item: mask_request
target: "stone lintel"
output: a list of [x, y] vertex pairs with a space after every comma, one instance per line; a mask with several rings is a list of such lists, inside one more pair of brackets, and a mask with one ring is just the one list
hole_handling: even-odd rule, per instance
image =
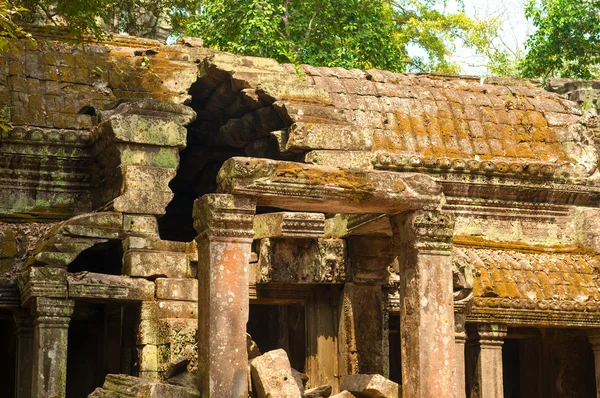
[[260, 240], [258, 262], [250, 264], [250, 283], [324, 283], [328, 284], [335, 283], [345, 283], [347, 278], [346, 243], [341, 239], [317, 239], [313, 238], [295, 239], [264, 238]]
[[351, 266], [352, 281], [359, 283], [370, 283], [381, 284], [387, 282], [389, 275], [389, 269], [393, 266], [398, 254], [395, 247], [390, 238], [384, 237], [363, 237], [355, 236], [347, 239], [348, 243], [348, 254]]
[[324, 236], [325, 218], [324, 214], [320, 213], [292, 212], [279, 212], [257, 215], [254, 217], [254, 239], [271, 238], [321, 238]]
[[127, 276], [83, 272], [81, 273], [67, 275], [68, 291], [69, 298], [117, 301], [142, 301], [153, 300], [154, 296], [154, 283], [141, 278], [131, 278]]
[[398, 173], [362, 170], [350, 170], [292, 162], [264, 159], [235, 157], [226, 161], [220, 171], [217, 178], [219, 192], [257, 197], [258, 206], [270, 206], [297, 211], [333, 212], [346, 213], [397, 213], [425, 208], [430, 209], [438, 208], [444, 200], [441, 188], [433, 179], [425, 175], [413, 173]]
[[194, 226], [200, 236], [196, 240], [198, 241], [203, 236], [210, 238], [220, 237], [227, 238], [232, 238], [244, 240], [252, 240], [254, 236], [253, 225], [253, 219], [255, 215], [256, 204], [256, 200], [252, 197], [240, 195], [216, 194], [208, 194], [195, 201], [193, 210]]

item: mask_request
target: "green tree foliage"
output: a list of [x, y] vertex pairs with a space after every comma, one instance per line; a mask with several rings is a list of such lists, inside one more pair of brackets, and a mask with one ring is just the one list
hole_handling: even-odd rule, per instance
[[[92, 34], [99, 38], [111, 33], [126, 33], [138, 36], [154, 38], [168, 35], [171, 29], [180, 30], [182, 22], [197, 9], [201, 0], [1, 0], [11, 2], [12, 6], [30, 10], [24, 18], [17, 18], [23, 22], [52, 24], [68, 28], [74, 35]], [[161, 27], [170, 29], [166, 33]]]
[[[271, 57], [283, 62], [306, 63], [317, 65], [364, 69], [373, 67], [395, 71], [431, 70], [453, 72], [458, 71], [458, 66], [449, 60], [457, 40], [483, 51], [479, 47], [496, 33], [498, 26], [487, 21], [474, 21], [461, 12], [453, 13], [443, 13], [445, 0], [280, 0], [204, 0], [196, 13], [191, 17], [184, 33], [203, 38], [207, 46], [240, 54]], [[427, 56], [418, 57], [409, 55], [410, 46], [419, 47]]]
[[523, 75], [527, 77], [567, 77], [587, 79], [600, 77], [600, 0], [529, 0], [526, 9], [526, 14], [532, 21], [537, 30], [526, 42], [527, 53], [520, 65]]

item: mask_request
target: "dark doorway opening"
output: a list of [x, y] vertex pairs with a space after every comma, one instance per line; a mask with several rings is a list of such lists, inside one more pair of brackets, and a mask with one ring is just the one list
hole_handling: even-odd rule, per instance
[[249, 320], [247, 326], [247, 330], [257, 344], [262, 353], [280, 348], [286, 351], [292, 367], [301, 372], [305, 372], [306, 360], [306, 332], [305, 311], [304, 306], [300, 303], [278, 305], [274, 304], [250, 304]]
[[0, 386], [2, 386], [2, 391], [1, 396], [11, 397], [15, 397], [15, 379], [16, 373], [15, 369], [16, 361], [16, 329], [14, 321], [11, 314], [7, 313], [7, 314], [0, 313], [0, 370]]
[[96, 387], [101, 387], [107, 374], [112, 373], [122, 373], [131, 374], [135, 347], [135, 334], [132, 326], [132, 309], [128, 306], [80, 302], [76, 302], [75, 310], [69, 325], [67, 363], [67, 397], [72, 398], [86, 398]]
[[401, 354], [400, 339], [400, 314], [390, 314], [388, 322], [389, 348], [389, 379], [401, 385], [402, 381]]

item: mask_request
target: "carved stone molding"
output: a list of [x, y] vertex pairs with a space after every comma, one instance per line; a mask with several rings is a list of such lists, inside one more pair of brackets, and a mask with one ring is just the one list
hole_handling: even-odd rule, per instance
[[33, 300], [32, 311], [34, 318], [33, 323], [34, 327], [62, 327], [67, 328], [74, 309], [74, 301], [72, 300], [61, 299], [45, 297], [37, 297]]
[[429, 252], [433, 254], [444, 255], [451, 255], [454, 220], [451, 214], [436, 211], [420, 210], [418, 211], [405, 213], [392, 217], [392, 221], [394, 233], [394, 243], [400, 247], [412, 248], [420, 252]]
[[199, 235], [196, 240], [206, 237], [213, 239], [216, 238], [225, 238], [229, 239], [234, 238], [245, 240], [252, 240], [254, 236], [253, 225], [253, 219], [255, 214], [256, 204], [256, 200], [251, 197], [237, 195], [217, 194], [207, 194], [195, 201], [193, 210], [194, 226]]
[[471, 341], [487, 348], [496, 348], [501, 349], [503, 342], [507, 335], [507, 328], [506, 324], [487, 323], [487, 324], [469, 324], [467, 327], [467, 331], [470, 341]]
[[29, 306], [33, 303], [31, 300], [37, 297], [54, 298], [58, 298], [67, 299], [67, 274], [66, 269], [50, 267], [29, 267], [26, 271], [21, 274], [18, 284], [21, 296], [21, 302], [23, 306]]
[[254, 230], [255, 234], [254, 239], [271, 238], [321, 238], [324, 236], [325, 224], [325, 217], [323, 213], [289, 212], [279, 212], [257, 215], [254, 219]]

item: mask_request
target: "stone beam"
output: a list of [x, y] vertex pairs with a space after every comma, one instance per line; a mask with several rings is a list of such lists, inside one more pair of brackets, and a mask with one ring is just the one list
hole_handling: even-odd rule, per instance
[[220, 171], [217, 178], [219, 192], [256, 197], [258, 206], [270, 206], [297, 211], [333, 212], [346, 213], [397, 213], [414, 210], [439, 208], [443, 201], [443, 194], [440, 186], [431, 178], [423, 174], [357, 170], [350, 170], [292, 162], [264, 159], [235, 157], [226, 161]]
[[254, 239], [271, 238], [321, 238], [324, 236], [325, 224], [325, 216], [321, 213], [305, 213], [283, 212], [272, 213], [257, 215], [254, 219]]
[[198, 301], [203, 304], [198, 307], [198, 357], [201, 397], [212, 398], [228, 397], [245, 398], [248, 394], [248, 384], [247, 379], [248, 363], [246, 340], [246, 326], [249, 314], [249, 275], [248, 266], [253, 238], [253, 219], [255, 212], [255, 199], [250, 197], [216, 194], [208, 194], [197, 200], [194, 206], [194, 225], [199, 234], [196, 240], [198, 247]]
[[155, 286], [153, 282], [139, 278], [131, 278], [126, 276], [116, 275], [111, 275], [87, 272], [67, 275], [68, 294], [69, 298], [86, 299], [95, 299], [115, 301], [146, 301], [154, 299], [154, 294]]
[[454, 221], [450, 215], [434, 211], [416, 211], [391, 217], [394, 233], [393, 238], [398, 247], [398, 259], [400, 263], [400, 311], [403, 394], [404, 398], [417, 398], [453, 396], [456, 388], [455, 337], [453, 302], [453, 280], [451, 256]]

